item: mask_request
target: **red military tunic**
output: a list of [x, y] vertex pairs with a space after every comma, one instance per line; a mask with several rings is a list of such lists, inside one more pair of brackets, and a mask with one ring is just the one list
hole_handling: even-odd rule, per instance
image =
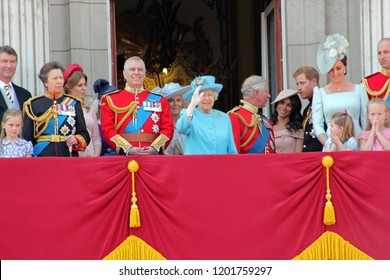
[[234, 139], [238, 153], [242, 154], [249, 153], [275, 153], [275, 140], [272, 124], [267, 118], [258, 112], [258, 108], [245, 101], [241, 100], [241, 105], [234, 108], [228, 112], [232, 124]]
[[364, 78], [363, 80], [368, 96], [369, 99], [376, 98], [381, 98], [388, 102], [388, 104], [390, 100], [388, 100], [389, 95], [390, 91], [390, 71], [383, 69], [382, 70], [382, 71], [373, 74]]
[[168, 145], [173, 136], [174, 127], [167, 99], [157, 94], [146, 91], [142, 88], [137, 90], [126, 86], [126, 89], [107, 94], [102, 98], [101, 113], [101, 124], [103, 137], [110, 146], [117, 151], [118, 154], [125, 155], [131, 147], [140, 147], [151, 146], [161, 153]]

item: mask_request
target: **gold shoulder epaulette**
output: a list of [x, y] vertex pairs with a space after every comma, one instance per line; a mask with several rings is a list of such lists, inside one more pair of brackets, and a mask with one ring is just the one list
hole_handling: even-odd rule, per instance
[[232, 113], [240, 109], [240, 108], [241, 107], [237, 106], [235, 107], [229, 111], [227, 112], [229, 113], [227, 114]]
[[74, 99], [83, 104], [85, 102], [83, 100], [78, 97], [68, 94], [64, 94], [64, 96]]

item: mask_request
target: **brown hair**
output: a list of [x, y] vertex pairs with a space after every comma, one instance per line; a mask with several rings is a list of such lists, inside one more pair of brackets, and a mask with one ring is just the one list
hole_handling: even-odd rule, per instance
[[64, 68], [59, 62], [53, 61], [45, 64], [44, 64], [40, 70], [39, 77], [43, 84], [45, 84], [48, 80], [48, 74], [51, 70], [58, 69], [60, 69], [63, 74], [65, 70]]
[[317, 82], [318, 85], [320, 77], [318, 71], [313, 67], [307, 66], [303, 66], [299, 68], [293, 73], [293, 78], [296, 78], [298, 75], [303, 74], [304, 74], [306, 79], [310, 80], [314, 78]]
[[342, 112], [338, 112], [332, 115], [332, 120], [335, 124], [344, 128], [340, 137], [340, 141], [343, 143], [349, 139], [349, 138], [354, 136], [354, 126], [352, 118], [346, 113]]
[[346, 68], [344, 73], [344, 77], [347, 73], [347, 56], [346, 55], [340, 60]]
[[71, 89], [75, 86], [76, 86], [79, 81], [83, 78], [84, 78], [86, 82], [86, 84], [88, 79], [86, 74], [80, 71], [74, 71], [69, 77], [64, 85], [64, 87], [65, 93], [69, 94], [70, 90]]

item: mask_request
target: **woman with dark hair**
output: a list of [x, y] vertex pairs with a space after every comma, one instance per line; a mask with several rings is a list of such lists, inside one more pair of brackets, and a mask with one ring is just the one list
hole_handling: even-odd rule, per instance
[[275, 104], [274, 111], [270, 118], [273, 124], [273, 129], [275, 137], [275, 145], [276, 153], [281, 153], [302, 152], [304, 135], [302, 127], [303, 118], [301, 112], [301, 100], [297, 94], [298, 92], [290, 89], [286, 89], [279, 93], [275, 100], [271, 103]]
[[368, 98], [366, 91], [363, 84], [354, 84], [348, 81], [345, 77], [347, 70], [347, 54], [349, 44], [345, 37], [338, 34], [334, 34], [326, 37], [319, 45], [317, 55], [317, 63], [321, 74], [327, 74], [330, 81], [325, 87], [315, 87], [314, 90], [312, 110], [314, 132], [320, 142], [324, 145], [330, 136], [331, 120], [332, 116], [337, 112], [343, 112], [346, 110], [353, 121], [355, 130], [355, 137], [362, 131], [362, 127], [366, 126], [366, 117]]
[[23, 107], [24, 117], [23, 138], [33, 143], [34, 149], [34, 156], [58, 156], [63, 157], [78, 156], [78, 151], [84, 151], [91, 140], [86, 126], [81, 105], [78, 99], [64, 93], [63, 89], [64, 81], [64, 69], [62, 65], [57, 62], [49, 62], [44, 65], [40, 71], [39, 77], [45, 87], [45, 93], [34, 97], [25, 102]]

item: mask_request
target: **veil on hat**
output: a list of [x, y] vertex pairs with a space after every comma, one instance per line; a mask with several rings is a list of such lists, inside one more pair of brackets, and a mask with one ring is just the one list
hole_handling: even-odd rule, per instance
[[346, 38], [337, 33], [332, 35], [328, 35], [325, 39], [323, 39], [319, 45], [317, 53], [317, 64], [319, 69], [322, 74], [328, 73], [332, 68], [337, 60], [342, 60], [348, 52], [348, 48], [349, 44]]

